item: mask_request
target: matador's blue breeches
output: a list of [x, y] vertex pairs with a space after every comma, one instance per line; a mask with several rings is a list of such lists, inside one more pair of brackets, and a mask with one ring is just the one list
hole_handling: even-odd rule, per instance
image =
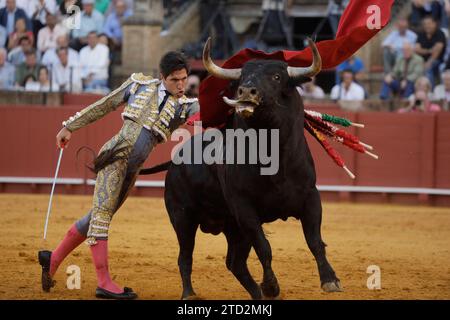
[[93, 205], [88, 214], [76, 222], [76, 227], [80, 233], [87, 236], [88, 240], [88, 244], [96, 244], [96, 239], [103, 240], [108, 239], [108, 231], [112, 217], [124, 202], [135, 182], [141, 168], [154, 146], [158, 143], [157, 137], [151, 131], [144, 128], [140, 125], [128, 119], [125, 119], [123, 126], [119, 133], [106, 143], [99, 152], [101, 153], [110, 150], [120, 150], [116, 155], [116, 160], [99, 171], [97, 175], [93, 200]]

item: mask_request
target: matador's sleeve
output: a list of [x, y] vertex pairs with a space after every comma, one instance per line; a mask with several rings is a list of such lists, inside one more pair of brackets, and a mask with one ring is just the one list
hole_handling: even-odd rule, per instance
[[63, 122], [63, 126], [65, 126], [68, 130], [72, 132], [81, 128], [103, 117], [107, 114], [117, 109], [123, 102], [127, 100], [129, 88], [134, 81], [131, 77], [121, 85], [121, 86], [110, 93], [106, 96], [101, 99], [78, 112], [67, 120]]

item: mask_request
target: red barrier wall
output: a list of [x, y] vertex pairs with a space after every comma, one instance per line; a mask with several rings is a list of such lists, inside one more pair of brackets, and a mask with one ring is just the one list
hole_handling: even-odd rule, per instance
[[[344, 158], [349, 169], [356, 174], [356, 180], [351, 180], [343, 170], [335, 165], [314, 139], [307, 135], [316, 165], [319, 185], [398, 187], [450, 189], [450, 113], [428, 114], [358, 113], [345, 112], [336, 108], [332, 111], [335, 115], [344, 116], [353, 121], [366, 124], [366, 128], [348, 128], [349, 132], [356, 134], [362, 141], [375, 147], [375, 152], [381, 158], [377, 161], [363, 154], [359, 154], [335, 144], [336, 148]], [[59, 152], [55, 145], [55, 135], [61, 127], [61, 122], [82, 108], [67, 105], [63, 107], [11, 106], [13, 107], [0, 106], [0, 131], [2, 138], [0, 142], [0, 177], [53, 177]], [[116, 111], [95, 123], [74, 133], [69, 147], [64, 153], [59, 178], [81, 178], [86, 179], [94, 177], [84, 166], [92, 161], [93, 155], [87, 150], [80, 151], [77, 161], [76, 152], [80, 147], [87, 146], [97, 152], [103, 144], [119, 130], [122, 124], [120, 111]], [[423, 203], [439, 205], [450, 205], [450, 195], [409, 194], [385, 192], [321, 192], [324, 198], [330, 200], [359, 201], [381, 201], [401, 203]], [[0, 182], [0, 192], [50, 192], [50, 184], [17, 184]], [[169, 160], [171, 149], [177, 142], [170, 142], [156, 148], [151, 154], [145, 165], [149, 166]], [[59, 185], [56, 192], [63, 193], [88, 194], [92, 192], [92, 185]], [[162, 195], [162, 188], [148, 188], [140, 187], [133, 191], [135, 195]], [[164, 173], [151, 176], [144, 176], [139, 180], [164, 180]], [[320, 107], [309, 106], [310, 109], [320, 110]], [[327, 106], [327, 111], [334, 109]]]

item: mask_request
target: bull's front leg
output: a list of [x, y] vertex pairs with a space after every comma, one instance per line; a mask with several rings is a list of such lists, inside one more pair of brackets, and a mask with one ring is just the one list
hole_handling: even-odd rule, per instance
[[337, 292], [342, 291], [340, 282], [326, 257], [325, 246], [326, 246], [322, 239], [321, 234], [322, 209], [320, 195], [317, 189], [313, 189], [307, 198], [306, 203], [302, 212], [301, 219], [304, 234], [309, 248], [316, 260], [320, 277], [322, 289], [326, 292]]

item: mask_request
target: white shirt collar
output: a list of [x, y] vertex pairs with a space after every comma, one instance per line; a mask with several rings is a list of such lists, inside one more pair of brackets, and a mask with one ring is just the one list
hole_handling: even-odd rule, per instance
[[158, 92], [158, 100], [160, 104], [163, 100], [166, 94], [166, 89], [163, 82], [161, 80], [161, 84], [159, 85]]
[[165, 91], [166, 89], [163, 82], [161, 80], [161, 83], [159, 87], [159, 93], [161, 93], [162, 91], [164, 97], [165, 94]]

